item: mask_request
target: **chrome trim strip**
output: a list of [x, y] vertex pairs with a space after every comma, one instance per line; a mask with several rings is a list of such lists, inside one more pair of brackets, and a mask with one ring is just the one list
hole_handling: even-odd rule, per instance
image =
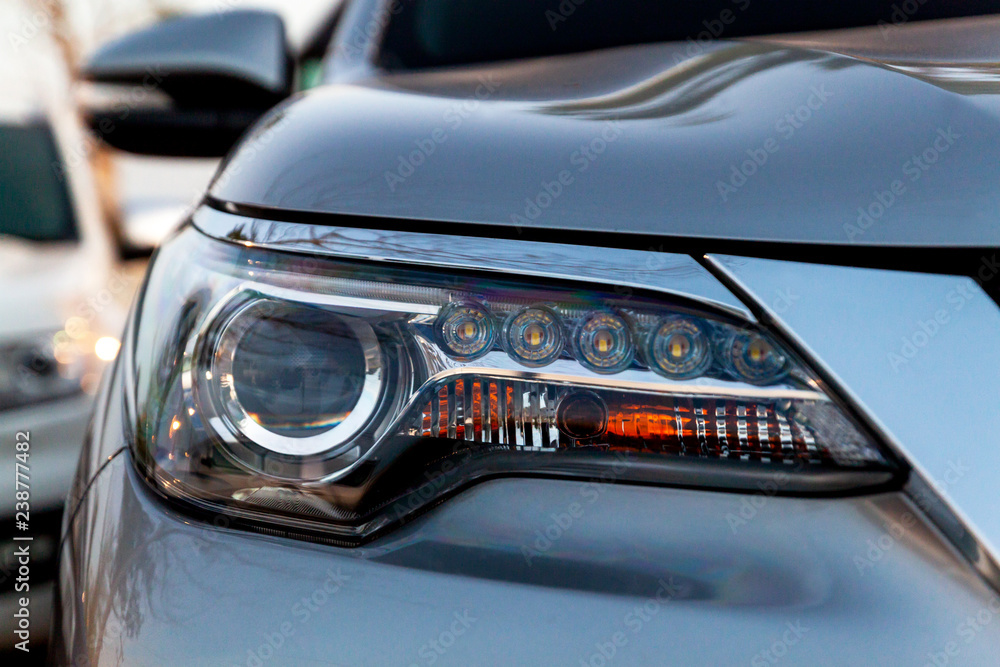
[[826, 402], [831, 401], [825, 394], [819, 391], [758, 387], [753, 388], [737, 386], [731, 383], [706, 378], [707, 384], [695, 384], [672, 380], [657, 376], [655, 382], [630, 381], [603, 377], [568, 377], [560, 373], [504, 369], [492, 367], [467, 366], [440, 371], [429, 378], [426, 384], [443, 383], [467, 376], [485, 378], [499, 378], [578, 387], [612, 389], [626, 391], [665, 394], [715, 397], [741, 399], [754, 398], [766, 400], [796, 400]]
[[755, 295], [755, 290], [726, 262], [740, 258], [723, 255], [705, 255], [706, 262], [749, 301], [754, 302], [767, 326], [779, 332], [807, 353], [812, 364], [827, 377], [832, 378], [837, 382], [837, 392], [852, 403], [878, 431], [900, 460], [905, 461], [912, 469], [903, 491], [990, 586], [1000, 593], [1000, 558], [988, 539], [956, 502], [944, 493], [932, 474], [916, 455], [901, 442], [874, 412], [840, 377], [838, 373], [825, 362], [820, 354], [787, 323], [784, 318], [769, 305]]
[[625, 295], [629, 289], [645, 289], [697, 300], [751, 322], [756, 321], [750, 310], [714, 276], [690, 256], [665, 252], [592, 247], [502, 239], [486, 239], [427, 233], [339, 227], [275, 221], [241, 216], [202, 206], [190, 218], [196, 228], [210, 237], [247, 246], [319, 255], [469, 270], [480, 270], [543, 278], [593, 282], [605, 287], [612, 286]]

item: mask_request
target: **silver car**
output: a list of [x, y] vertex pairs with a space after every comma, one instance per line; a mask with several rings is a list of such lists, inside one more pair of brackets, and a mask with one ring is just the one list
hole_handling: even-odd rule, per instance
[[64, 521], [54, 662], [84, 665], [556, 665], [996, 664], [1000, 649], [997, 476], [1000, 466], [1000, 315], [996, 252], [1000, 235], [999, 2], [852, 2], [821, 6], [724, 0], [702, 3], [507, 2], [357, 0], [339, 8], [308, 49], [292, 55], [276, 15], [246, 11], [180, 19], [119, 41], [94, 55], [83, 74], [94, 87], [153, 89], [149, 106], [90, 109], [90, 124], [110, 143], [134, 152], [228, 156], [190, 222], [158, 251], [101, 397]]

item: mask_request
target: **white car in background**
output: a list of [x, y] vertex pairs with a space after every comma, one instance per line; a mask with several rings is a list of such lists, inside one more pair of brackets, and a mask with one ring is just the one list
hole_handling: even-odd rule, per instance
[[[189, 204], [187, 192], [201, 192], [215, 166], [215, 161], [128, 158], [119, 166], [117, 184], [123, 221], [117, 234], [104, 216], [87, 156], [94, 143], [66, 107], [55, 104], [43, 111], [36, 107], [0, 110], [0, 467], [0, 659], [16, 640], [13, 624], [19, 598], [15, 534], [32, 536], [31, 575], [32, 637], [44, 637], [48, 629], [63, 506], [69, 492], [97, 389], [107, 363], [115, 358], [128, 309], [145, 272], [146, 256], [184, 217]], [[18, 533], [17, 494], [26, 485], [29, 492], [28, 530]], [[18, 442], [28, 442], [27, 471], [17, 456]], [[16, 488], [17, 472], [28, 474]]]
[[[68, 157], [86, 144], [70, 113], [21, 108], [0, 113], [0, 448], [0, 531], [4, 535], [0, 553], [0, 649], [14, 640], [13, 615], [18, 593], [14, 535], [18, 533], [18, 518], [29, 526], [22, 534], [33, 537], [30, 581], [34, 623], [47, 618], [63, 504], [71, 482], [94, 396], [106, 363], [116, 356], [125, 315], [137, 283], [136, 271], [119, 264], [116, 243], [102, 217], [94, 183], [86, 161]], [[15, 456], [17, 442], [29, 442], [25, 464]], [[25, 474], [15, 489], [18, 471]], [[27, 499], [27, 505], [15, 506], [19, 499]], [[16, 510], [27, 508], [23, 514], [15, 518]]]
[[[120, 216], [105, 215], [89, 160], [96, 141], [81, 127], [74, 112], [72, 81], [48, 32], [50, 16], [25, 4], [0, 9], [0, 171], [0, 664], [8, 664], [17, 638], [14, 632], [19, 599], [29, 593], [33, 645], [44, 648], [51, 612], [60, 523], [97, 389], [108, 361], [115, 358], [128, 309], [145, 270], [147, 254], [183, 219], [195, 196], [201, 194], [217, 165], [217, 160], [170, 160], [113, 154], [110, 163]], [[31, 536], [30, 591], [18, 590], [17, 543], [13, 536]], [[18, 443], [28, 442], [27, 470], [18, 467]], [[17, 516], [18, 493], [29, 499], [27, 516]], [[108, 24], [125, 10], [106, 6]], [[28, 530], [19, 531], [17, 521], [26, 519]], [[16, 488], [17, 472], [28, 474]], [[117, 230], [111, 216], [121, 220]]]

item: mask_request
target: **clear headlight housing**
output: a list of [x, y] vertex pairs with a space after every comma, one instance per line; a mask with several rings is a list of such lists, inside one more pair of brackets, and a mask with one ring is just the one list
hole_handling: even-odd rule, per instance
[[293, 255], [211, 241], [189, 228], [159, 251], [137, 313], [134, 340], [127, 343], [137, 426], [133, 453], [141, 472], [164, 497], [252, 526], [349, 542], [367, 537], [478, 480], [505, 475], [525, 475], [805, 494], [852, 492], [891, 483], [898, 468], [874, 437], [799, 358], [765, 329], [710, 306], [651, 293], [623, 295], [585, 285], [528, 283], [511, 276], [467, 275]]

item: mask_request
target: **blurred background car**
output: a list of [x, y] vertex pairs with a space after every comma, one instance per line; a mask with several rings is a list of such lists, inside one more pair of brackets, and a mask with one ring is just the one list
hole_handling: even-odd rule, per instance
[[[17, 433], [27, 433], [38, 446], [32, 450], [30, 462], [30, 521], [34, 543], [36, 583], [52, 579], [63, 502], [75, 469], [85, 427], [104, 367], [117, 353], [123, 321], [142, 268], [119, 265], [116, 244], [102, 218], [92, 176], [85, 162], [72, 165], [67, 153], [83, 139], [67, 110], [28, 108], [0, 113], [0, 441], [4, 450], [0, 460], [0, 522], [5, 539], [15, 533], [15, 468], [14, 445]], [[14, 578], [13, 540], [4, 539], [0, 559], [0, 647], [12, 641]], [[49, 583], [36, 590], [38, 608], [43, 608], [52, 591]]]
[[[17, 565], [13, 537], [19, 532], [18, 521], [26, 518], [32, 540], [32, 615], [42, 646], [48, 629], [62, 508], [76, 467], [94, 396], [107, 363], [115, 358], [126, 314], [153, 248], [182, 219], [192, 197], [205, 185], [215, 165], [190, 160], [163, 166], [152, 175], [148, 163], [123, 161], [117, 179], [114, 158], [91, 137], [80, 124], [72, 91], [66, 35], [52, 35], [53, 8], [26, 2], [0, 5], [0, 31], [5, 37], [0, 55], [0, 453], [0, 658], [13, 648], [16, 599], [25, 593], [15, 590]], [[26, 469], [14, 455], [19, 433], [33, 442]], [[16, 492], [28, 490], [27, 504], [18, 508]]]

